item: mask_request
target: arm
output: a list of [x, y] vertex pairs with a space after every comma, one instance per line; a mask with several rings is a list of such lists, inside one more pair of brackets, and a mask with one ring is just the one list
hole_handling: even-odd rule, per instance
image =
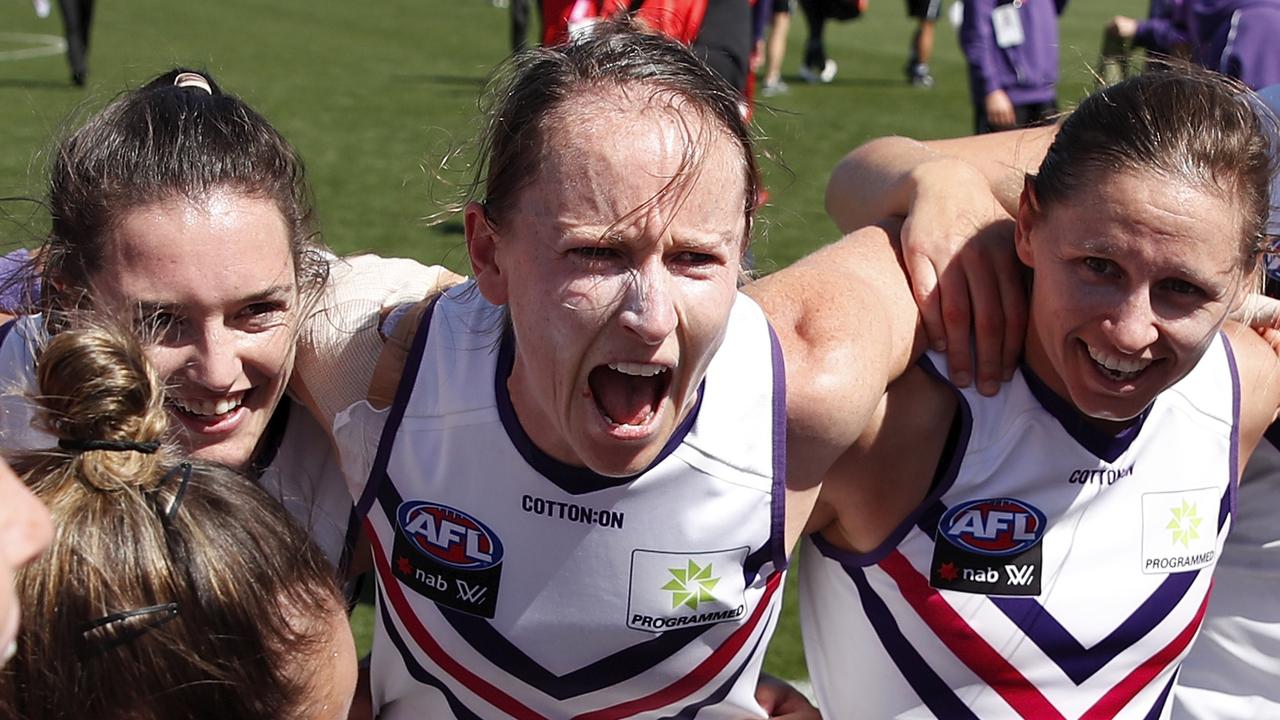
[[923, 335], [918, 328], [918, 314], [900, 264], [896, 243], [897, 224], [865, 228], [744, 289], [764, 307], [782, 346], [786, 361], [788, 421], [787, 444], [787, 541], [790, 548], [805, 525], [819, 489], [822, 476], [859, 436], [881, 400], [888, 383], [902, 373], [923, 350]]
[[971, 327], [976, 341], [978, 387], [988, 395], [1016, 368], [1025, 326], [1025, 300], [1021, 285], [1021, 273], [1012, 248], [1012, 214], [1016, 212], [1026, 173], [1037, 168], [1056, 131], [1050, 127], [923, 143], [902, 137], [881, 138], [867, 143], [843, 158], [833, 172], [826, 191], [826, 208], [843, 232], [883, 217], [905, 217], [902, 233], [903, 255], [926, 331], [935, 349], [947, 350], [954, 383], [966, 386], [975, 368], [970, 351]]
[[299, 333], [297, 357], [290, 390], [331, 433], [334, 415], [356, 402], [366, 398], [377, 361], [383, 349], [383, 339], [379, 332], [379, 321], [384, 308], [429, 297], [461, 281], [461, 277], [439, 266], [424, 266], [412, 260], [380, 258], [371, 254], [332, 261], [330, 279], [316, 307], [307, 317]]
[[1280, 332], [1272, 329], [1253, 330], [1230, 321], [1225, 328], [1236, 360], [1241, 388], [1241, 412], [1239, 433], [1240, 445], [1240, 465], [1241, 471], [1268, 427], [1276, 420], [1280, 403]]

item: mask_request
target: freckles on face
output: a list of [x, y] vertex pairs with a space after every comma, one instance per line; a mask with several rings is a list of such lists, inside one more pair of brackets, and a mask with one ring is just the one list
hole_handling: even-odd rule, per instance
[[1120, 421], [1135, 416], [1160, 392], [1186, 375], [1200, 359], [1243, 289], [1242, 249], [1243, 215], [1225, 193], [1152, 173], [1121, 173], [1078, 190], [1072, 198], [1036, 215], [1019, 240], [1022, 258], [1033, 267], [1032, 314], [1027, 346], [1028, 363], [1056, 392], [1071, 399], [1086, 414]]
[[742, 151], [723, 133], [693, 112], [683, 115], [670, 106], [620, 94], [586, 98], [549, 135], [536, 180], [523, 190], [499, 242], [499, 262], [507, 268], [508, 307], [518, 350], [508, 387], [519, 418], [536, 444], [554, 457], [608, 474], [631, 474], [653, 458], [691, 407], [704, 371], [721, 340], [735, 295], [738, 266], [746, 230]]
[[287, 227], [274, 202], [220, 190], [200, 199], [173, 198], [125, 212], [106, 242], [102, 268], [92, 279], [96, 302], [135, 321], [146, 334], [149, 357], [168, 384], [171, 415], [182, 430], [190, 451], [197, 457], [241, 468], [248, 463], [284, 391], [292, 366], [300, 300]]

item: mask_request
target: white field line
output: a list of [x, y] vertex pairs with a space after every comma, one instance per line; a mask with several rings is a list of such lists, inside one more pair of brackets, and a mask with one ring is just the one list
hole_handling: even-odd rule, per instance
[[41, 34], [19, 33], [0, 33], [0, 45], [19, 44], [34, 45], [30, 47], [12, 50], [0, 50], [0, 62], [36, 58], [61, 54], [66, 48], [65, 40], [59, 36]]

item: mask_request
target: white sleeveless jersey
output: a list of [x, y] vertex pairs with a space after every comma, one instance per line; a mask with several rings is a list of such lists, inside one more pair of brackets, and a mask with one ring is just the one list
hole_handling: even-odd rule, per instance
[[784, 547], [785, 400], [781, 351], [760, 309], [743, 295], [736, 300], [724, 342], [709, 367], [698, 404], [651, 467], [633, 478], [610, 478], [557, 462], [534, 447], [515, 416], [505, 384], [515, 355], [511, 337], [502, 337], [503, 317], [469, 284], [446, 293], [423, 319], [408, 359], [395, 402], [383, 412], [361, 402], [341, 413], [336, 423], [339, 445], [374, 551], [378, 601], [371, 670], [374, 704], [380, 718], [734, 718], [765, 717], [754, 698], [757, 675], [780, 610]]
[[[992, 399], [961, 389], [953, 452], [943, 458], [928, 497], [877, 550], [864, 555], [843, 551], [816, 535], [806, 538], [800, 572], [802, 621], [808, 666], [826, 718], [1158, 718], [1170, 715], [1169, 699], [1177, 669], [1204, 616], [1212, 574], [1234, 506], [1238, 442], [1239, 384], [1229, 346], [1220, 335], [1188, 376], [1158, 396], [1139, 421], [1116, 437], [1098, 432], [1036, 378], [1022, 371]], [[921, 363], [930, 371], [943, 358], [932, 355]]]
[[[283, 504], [293, 517], [301, 524], [335, 567], [342, 567], [355, 535], [348, 537], [352, 516], [352, 502], [346, 491], [336, 453], [322, 426], [299, 406], [293, 406], [286, 398], [268, 427], [264, 455], [257, 460], [264, 468], [259, 475], [259, 483]], [[35, 407], [28, 396], [35, 390], [34, 357], [48, 340], [41, 316], [23, 316], [0, 326], [0, 444], [7, 452], [47, 448], [57, 444], [52, 436], [33, 426]]]
[[1245, 467], [1239, 493], [1239, 509], [1214, 574], [1214, 587], [1203, 626], [1183, 664], [1175, 694], [1173, 717], [1178, 720], [1253, 720], [1259, 718], [1280, 718], [1280, 581], [1280, 422], [1270, 428]]

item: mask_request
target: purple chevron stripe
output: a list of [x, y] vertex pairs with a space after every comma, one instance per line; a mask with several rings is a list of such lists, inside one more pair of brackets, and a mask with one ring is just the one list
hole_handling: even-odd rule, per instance
[[[561, 700], [597, 691], [610, 685], [621, 683], [651, 670], [697, 640], [717, 625], [705, 625], [666, 631], [615, 652], [594, 662], [563, 674], [556, 674], [540, 664], [499, 632], [488, 620], [437, 605], [439, 612], [461, 639], [481, 655], [508, 674], [552, 697]], [[378, 505], [390, 524], [395, 526], [396, 510], [403, 501], [393, 481], [389, 479], [379, 488]], [[752, 554], [765, 556], [766, 545]]]
[[1170, 678], [1150, 711], [1144, 716], [1144, 720], [1158, 720], [1161, 716], [1162, 712], [1166, 705], [1177, 675], [1176, 671], [1175, 673], [1171, 673]]
[[843, 568], [856, 586], [863, 609], [884, 648], [903, 677], [915, 692], [919, 700], [937, 717], [952, 720], [977, 720], [977, 715], [968, 708], [948, 685], [929, 665], [904, 635], [887, 604], [875, 593], [861, 568], [844, 565]]
[[[481, 720], [481, 716], [467, 708], [445, 683], [431, 674], [419, 664], [404, 640], [399, 634], [388, 609], [388, 604], [379, 587], [379, 600], [378, 605], [382, 618], [382, 625], [388, 637], [399, 653], [406, 669], [417, 682], [437, 689], [444, 697], [454, 717], [460, 720]], [[375, 718], [381, 710], [375, 707]]]
[[1113, 631], [1092, 647], [1086, 648], [1067, 630], [1033, 597], [990, 597], [991, 601], [1077, 685], [1081, 684], [1118, 655], [1154, 629], [1181, 601], [1199, 574], [1198, 570], [1169, 575], [1151, 595]]
[[[729, 695], [747, 665], [744, 660], [735, 670], [714, 692], [698, 702], [689, 704], [672, 716], [661, 718], [661, 720], [694, 720], [701, 710], [721, 702]], [[747, 657], [755, 656], [768, 633], [761, 633], [757, 637], [750, 653]], [[761, 624], [766, 627], [773, 622], [773, 618], [765, 618]], [[771, 608], [770, 615], [775, 614], [776, 608]]]

